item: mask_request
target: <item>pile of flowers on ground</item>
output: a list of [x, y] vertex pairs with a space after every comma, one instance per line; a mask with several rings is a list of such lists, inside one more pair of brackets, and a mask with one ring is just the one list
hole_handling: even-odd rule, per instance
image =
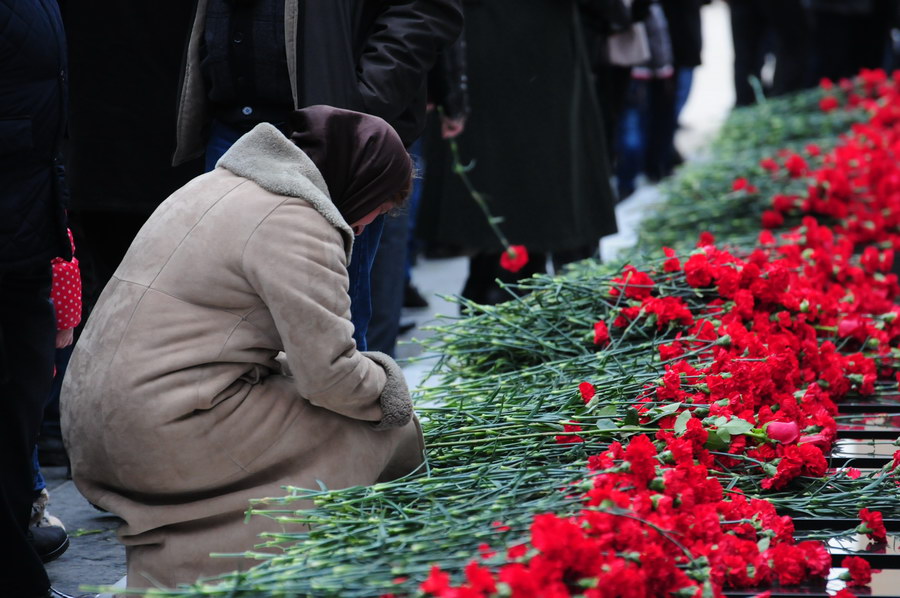
[[[616, 302], [608, 313], [613, 319], [593, 323], [594, 342], [602, 348], [628, 339], [634, 328], [678, 331], [673, 342], [657, 346], [665, 373], [638, 396], [638, 424], [659, 426], [654, 445], [644, 434], [632, 438], [625, 449], [616, 442], [608, 451], [589, 458], [590, 467], [603, 469], [585, 493], [587, 509], [566, 518], [537, 514], [531, 531], [530, 558], [499, 567], [495, 577], [481, 573], [454, 587], [437, 567], [420, 589], [437, 596], [484, 596], [496, 594], [499, 581], [512, 596], [630, 596], [719, 594], [723, 587], [747, 587], [770, 583], [793, 584], [828, 573], [832, 559], [820, 541], [794, 542], [791, 517], [777, 515], [771, 502], [747, 500], [741, 492], [725, 499], [720, 482], [706, 469], [762, 471], [759, 488], [780, 490], [802, 477], [825, 478], [828, 468], [826, 457], [836, 437], [836, 402], [849, 392], [871, 396], [877, 380], [896, 376], [895, 357], [900, 331], [897, 276], [892, 273], [894, 248], [900, 244], [900, 172], [893, 158], [900, 140], [900, 107], [895, 83], [879, 72], [864, 72], [860, 79], [865, 95], [855, 95], [848, 81], [841, 85], [852, 108], [864, 103], [872, 115], [829, 153], [810, 143], [804, 153], [820, 163], [815, 168], [799, 153], [784, 151], [759, 161], [773, 181], [805, 179], [806, 193], [772, 196], [772, 208], [762, 213], [761, 223], [767, 230], [784, 226], [785, 215], [802, 216], [802, 225], [778, 237], [766, 231], [742, 257], [715, 246], [711, 235], [705, 234], [683, 264], [674, 250], [665, 248], [666, 260], [651, 271], [625, 265], [606, 293]], [[880, 515], [863, 508], [861, 529], [880, 542], [886, 537]], [[871, 574], [864, 559], [848, 560], [852, 584], [867, 584]], [[583, 442], [581, 425], [569, 421], [556, 442]], [[733, 193], [756, 194], [760, 190], [744, 177], [732, 182]], [[587, 380], [578, 388], [590, 407], [597, 393]], [[819, 103], [824, 111], [837, 109], [839, 101], [829, 94]], [[853, 469], [831, 474], [838, 477], [860, 475]], [[835, 223], [829, 229], [815, 218]]]
[[[687, 167], [667, 188], [671, 204], [644, 228], [641, 247], [622, 264], [582, 263], [561, 278], [535, 277], [510, 290], [512, 301], [492, 307], [465, 303], [466, 316], [440, 327], [428, 342], [441, 359], [434, 373], [438, 382], [418, 392], [428, 452], [427, 470], [404, 480], [341, 490], [291, 488], [287, 497], [262, 501], [282, 509], [251, 510], [253, 515], [309, 524], [309, 534], [270, 534], [261, 541], [281, 552], [247, 552], [261, 563], [252, 569], [179, 589], [152, 591], [155, 596], [439, 596], [444, 598], [604, 596], [720, 596], [725, 588], [764, 588], [774, 583], [790, 585], [827, 574], [833, 562], [820, 538], [794, 529], [793, 516], [848, 518], [875, 542], [885, 541], [884, 517], [900, 517], [900, 491], [894, 471], [900, 456], [875, 471], [829, 467], [828, 456], [836, 436], [838, 404], [845, 398], [897, 393], [900, 331], [894, 256], [900, 237], [900, 168], [891, 161], [900, 143], [900, 78], [868, 70], [858, 78], [735, 112], [716, 145], [717, 162]], [[868, 562], [849, 556], [843, 563], [849, 586], [869, 583]], [[301, 511], [295, 503], [310, 500], [317, 507]]]

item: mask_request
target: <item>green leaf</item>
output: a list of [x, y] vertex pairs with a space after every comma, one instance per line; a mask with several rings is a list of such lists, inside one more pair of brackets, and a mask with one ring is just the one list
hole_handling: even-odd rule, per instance
[[609, 418], [602, 418], [597, 420], [596, 425], [598, 429], [603, 430], [607, 430], [618, 429], [618, 427], [613, 419]]
[[609, 418], [618, 416], [618, 408], [614, 405], [607, 405], [601, 409], [596, 412], [596, 416], [602, 418]]
[[639, 422], [639, 415], [637, 409], [633, 407], [629, 407], [626, 411], [624, 422], [624, 426], [636, 426]]
[[676, 420], [674, 424], [674, 430], [676, 435], [680, 436], [684, 434], [687, 430], [687, 424], [690, 419], [692, 419], [692, 415], [691, 412], [686, 410], [681, 413]]
[[720, 430], [710, 430], [707, 441], [705, 444], [706, 448], [714, 451], [726, 449], [730, 441], [730, 434], [727, 433]]
[[682, 407], [682, 403], [677, 402], [665, 405], [654, 410], [658, 414], [662, 417], [674, 414]]
[[753, 429], [753, 424], [740, 418], [733, 418], [724, 425], [719, 426], [719, 430], [726, 430], [731, 435], [743, 435]]

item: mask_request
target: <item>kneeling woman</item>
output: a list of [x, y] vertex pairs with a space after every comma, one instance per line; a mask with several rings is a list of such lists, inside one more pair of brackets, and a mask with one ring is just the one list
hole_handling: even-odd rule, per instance
[[337, 488], [369, 484], [407, 474], [422, 463], [424, 444], [401, 371], [387, 355], [357, 352], [350, 323], [347, 265], [355, 232], [405, 199], [412, 177], [411, 161], [396, 133], [380, 118], [318, 105], [293, 113], [291, 140], [269, 125], [259, 125], [235, 143], [213, 171], [191, 181], [161, 204], [141, 230], [92, 313], [74, 353], [64, 382], [62, 419], [75, 483], [86, 499], [124, 519], [119, 535], [126, 548], [129, 588], [168, 586], [254, 565], [252, 560], [210, 558], [208, 554], [244, 552], [259, 542], [258, 533], [284, 529], [266, 516], [243, 521], [249, 499], [284, 495], [283, 485]]

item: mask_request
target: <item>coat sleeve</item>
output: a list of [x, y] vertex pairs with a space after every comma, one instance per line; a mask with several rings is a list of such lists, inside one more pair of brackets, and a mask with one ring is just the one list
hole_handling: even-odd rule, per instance
[[407, 109], [412, 101], [425, 87], [427, 75], [436, 62], [439, 53], [460, 35], [463, 21], [461, 0], [392, 0], [384, 2], [380, 14], [376, 17], [359, 60], [357, 69], [362, 97], [367, 111], [391, 123]]
[[353, 326], [349, 318], [348, 279], [343, 241], [339, 233], [308, 207], [295, 204], [284, 204], [275, 210], [258, 226], [245, 247], [242, 259], [244, 274], [270, 312], [283, 345], [286, 361], [300, 395], [313, 404], [351, 418], [373, 422], [378, 429], [404, 426], [412, 417], [412, 404], [402, 372], [392, 359], [383, 354], [364, 354], [358, 351], [352, 336]]

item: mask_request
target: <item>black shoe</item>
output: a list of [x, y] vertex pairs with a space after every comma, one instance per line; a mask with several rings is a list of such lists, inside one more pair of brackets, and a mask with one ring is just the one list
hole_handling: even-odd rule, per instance
[[402, 335], [410, 331], [415, 328], [416, 324], [412, 319], [407, 321], [400, 321], [398, 329], [398, 335]]
[[429, 305], [428, 301], [423, 297], [415, 286], [410, 283], [406, 283], [404, 290], [403, 308], [427, 308]]
[[41, 559], [44, 564], [50, 562], [61, 556], [67, 549], [70, 543], [68, 535], [63, 528], [56, 526], [43, 526], [41, 527], [31, 526], [28, 533], [29, 539], [33, 547]]

